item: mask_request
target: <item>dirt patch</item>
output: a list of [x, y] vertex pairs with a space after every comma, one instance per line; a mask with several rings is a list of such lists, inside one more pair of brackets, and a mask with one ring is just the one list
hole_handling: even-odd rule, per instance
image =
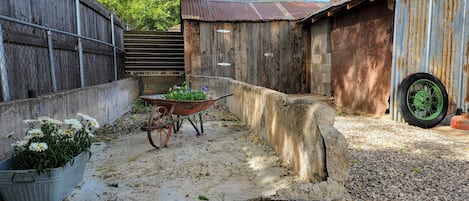
[[140, 131], [140, 126], [146, 121], [147, 113], [128, 113], [111, 125], [106, 125], [95, 135], [100, 142], [93, 146], [93, 155], [87, 166], [83, 184], [69, 196], [67, 200], [225, 200], [247, 200], [274, 195], [277, 190], [287, 188], [297, 182], [297, 178], [289, 169], [282, 166], [280, 161], [271, 148], [259, 141], [257, 136], [244, 126], [237, 117], [221, 106], [215, 106], [204, 115], [205, 119], [204, 125], [205, 134], [198, 136], [190, 124], [186, 122], [178, 133], [172, 135], [167, 147], [162, 149], [155, 149], [148, 142], [146, 132]]

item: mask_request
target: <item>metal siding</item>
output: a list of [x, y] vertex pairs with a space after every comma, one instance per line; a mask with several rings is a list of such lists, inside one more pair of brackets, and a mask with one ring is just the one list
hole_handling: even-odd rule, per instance
[[283, 19], [285, 18], [285, 14], [281, 11], [277, 5], [272, 3], [260, 3], [258, 4], [252, 4], [255, 8], [261, 17], [262, 16], [260, 20], [266, 20]]
[[467, 93], [467, 84], [468, 38], [467, 34], [468, 28], [468, 21], [465, 17], [469, 15], [467, 7], [468, 3], [464, 0], [416, 0], [410, 1], [402, 0], [396, 0], [393, 64], [393, 72], [391, 84], [391, 111], [393, 119], [399, 119], [399, 115], [397, 112], [397, 88], [401, 81], [408, 75], [419, 72], [427, 72], [432, 74], [442, 81], [448, 92], [449, 102], [454, 112], [455, 107], [460, 108], [464, 108], [464, 102], [468, 102]]
[[267, 2], [245, 1], [236, 2], [234, 1], [220, 1], [198, 0], [181, 0], [181, 11], [182, 19], [186, 20], [190, 19], [204, 21], [255, 21], [253, 22], [262, 21], [285, 20], [299, 20], [310, 13], [319, 9], [325, 3], [307, 2]]
[[320, 2], [316, 2], [313, 4], [307, 4], [296, 2], [281, 2], [280, 4], [293, 16], [298, 19], [304, 18], [305, 17], [313, 11], [318, 10], [318, 9], [327, 4], [321, 4]]

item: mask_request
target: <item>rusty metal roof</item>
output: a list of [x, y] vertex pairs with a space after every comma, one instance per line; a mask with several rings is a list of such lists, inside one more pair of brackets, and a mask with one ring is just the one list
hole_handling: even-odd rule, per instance
[[225, 0], [181, 0], [181, 11], [182, 19], [188, 19], [204, 21], [262, 21], [285, 20], [297, 20], [302, 19], [311, 13], [319, 9], [326, 4], [320, 2], [282, 1], [271, 1]]
[[303, 19], [301, 21], [302, 23], [313, 22], [313, 23], [318, 20], [324, 18], [325, 18], [336, 13], [341, 10], [348, 10], [366, 2], [368, 2], [364, 0], [335, 0], [337, 1], [332, 1], [331, 3], [316, 10], [312, 12]]

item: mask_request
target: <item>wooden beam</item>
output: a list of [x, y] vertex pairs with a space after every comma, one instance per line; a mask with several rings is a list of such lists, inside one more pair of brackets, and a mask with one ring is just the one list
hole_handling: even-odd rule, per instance
[[311, 23], [314, 23], [322, 19], [327, 17], [327, 15], [324, 11], [323, 13], [319, 14], [314, 17], [311, 18]]
[[333, 16], [344, 8], [346, 6], [337, 6], [337, 7], [329, 9], [329, 11], [327, 11], [327, 16], [329, 17]]
[[[367, 0], [360, 0], [356, 1], [352, 1], [352, 2], [347, 4], [347, 10], [349, 10], [365, 2]], [[369, 0], [372, 1], [374, 0]]]
[[[37, 35], [27, 34], [15, 31], [7, 30], [4, 38], [4, 42], [7, 43], [17, 44], [21, 45], [30, 46], [34, 47], [47, 48], [47, 39], [42, 37], [42, 33]], [[83, 44], [85, 53], [97, 54], [102, 55], [112, 55], [112, 51], [111, 47], [110, 47], [90, 41], [85, 40]], [[76, 50], [76, 39], [66, 39], [62, 40], [53, 40], [53, 48], [56, 50], [63, 50], [75, 52]]]

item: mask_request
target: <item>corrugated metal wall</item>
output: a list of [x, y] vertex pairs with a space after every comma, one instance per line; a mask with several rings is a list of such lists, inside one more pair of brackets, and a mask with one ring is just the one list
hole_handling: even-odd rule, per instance
[[440, 79], [445, 86], [448, 93], [450, 106], [449, 113], [454, 112], [456, 108], [465, 108], [465, 102], [469, 102], [467, 89], [469, 65], [468, 64], [469, 39], [468, 35], [469, 27], [467, 16], [469, 16], [468, 7], [469, 2], [465, 0], [396, 0], [393, 57], [393, 65], [391, 89], [391, 114], [393, 119], [399, 119], [396, 102], [398, 85], [407, 76], [413, 73], [420, 72], [425, 72], [430, 73]]

